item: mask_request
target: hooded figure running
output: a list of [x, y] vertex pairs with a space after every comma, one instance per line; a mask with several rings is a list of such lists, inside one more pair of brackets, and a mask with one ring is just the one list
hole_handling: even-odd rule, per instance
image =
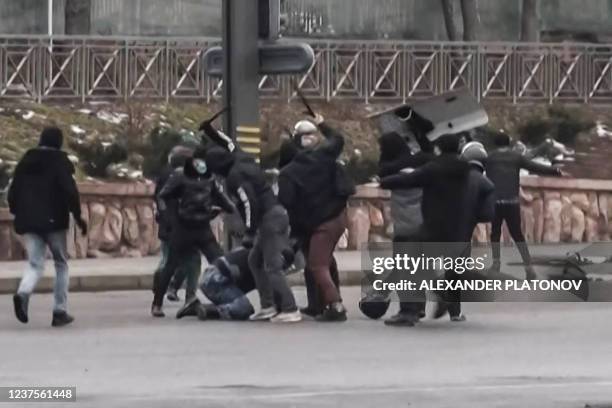
[[[187, 257], [195, 250], [201, 251], [210, 263], [222, 256], [223, 252], [210, 226], [210, 222], [219, 214], [221, 209], [230, 213], [234, 211], [234, 207], [214, 180], [205, 160], [205, 154], [204, 150], [198, 150], [191, 159], [186, 161], [183, 171], [177, 171], [169, 179], [159, 194], [159, 202], [163, 211], [169, 201], [177, 200], [175, 221], [172, 226], [167, 262], [163, 269], [162, 273], [156, 275], [154, 285], [154, 298], [151, 312], [154, 317], [165, 317], [162, 308], [164, 297], [173, 274], [183, 261]], [[196, 287], [188, 287], [187, 302], [195, 295]], [[182, 309], [181, 314], [187, 313]]]
[[[238, 147], [231, 138], [215, 129], [210, 122], [206, 120], [200, 128], [219, 147], [213, 147], [208, 150], [207, 161], [212, 172], [226, 179], [227, 192], [236, 204], [246, 228], [246, 238], [244, 244], [247, 248], [252, 247], [249, 258], [249, 264], [255, 279], [260, 298], [261, 310], [250, 317], [252, 321], [271, 321], [275, 323], [289, 323], [298, 322], [302, 319], [293, 294], [283, 273], [283, 258], [282, 253], [289, 245], [289, 220], [287, 212], [279, 203], [263, 172], [253, 158]], [[274, 293], [278, 295], [280, 302], [280, 312], [274, 301]]]
[[[314, 286], [321, 300], [320, 305], [315, 305], [316, 320], [321, 321], [346, 321], [346, 310], [342, 304], [338, 286], [334, 280], [331, 270], [334, 262], [333, 253], [338, 242], [347, 227], [346, 203], [354, 190], [338, 160], [344, 146], [344, 136], [323, 122], [324, 118], [318, 114], [309, 127], [302, 122], [301, 144], [304, 149], [296, 155], [294, 159], [281, 170], [279, 181], [279, 200], [289, 210], [292, 233], [301, 242], [303, 251], [307, 257], [305, 272], [307, 281], [311, 280], [315, 284], [306, 287], [312, 291]], [[324, 141], [319, 134], [319, 130], [326, 139]], [[309, 293], [309, 299], [317, 297]]]

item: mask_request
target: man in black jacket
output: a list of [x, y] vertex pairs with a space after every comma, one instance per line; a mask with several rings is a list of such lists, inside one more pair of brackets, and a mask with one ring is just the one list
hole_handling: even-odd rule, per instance
[[[154, 193], [157, 206], [156, 220], [158, 224], [158, 237], [161, 243], [161, 259], [155, 274], [161, 274], [167, 261], [170, 247], [170, 241], [172, 226], [175, 221], [176, 213], [177, 200], [168, 200], [162, 203], [159, 199], [159, 195], [167, 182], [176, 171], [182, 172], [187, 160], [193, 157], [194, 150], [189, 147], [179, 145], [173, 148], [169, 154], [168, 165], [161, 173], [157, 179]], [[194, 249], [190, 254], [186, 255], [180, 266], [175, 273], [170, 283], [167, 294], [168, 301], [179, 301], [178, 292], [186, 278], [192, 279], [188, 284], [189, 287], [195, 287], [197, 283], [192, 281], [198, 277], [201, 267], [201, 256], [198, 250]]]
[[[280, 147], [278, 167], [281, 171], [294, 160], [299, 153], [307, 149], [309, 136], [313, 133], [318, 133], [318, 128], [314, 123], [305, 120], [297, 123], [294, 128], [289, 140], [284, 141]], [[300, 309], [300, 313], [313, 317], [320, 315], [323, 311], [324, 307], [324, 303], [312, 273], [308, 269], [308, 265], [305, 265], [304, 274], [307, 297], [307, 305]], [[299, 234], [299, 228], [293, 224], [294, 217], [288, 209], [291, 227], [291, 238], [303, 254], [307, 253], [307, 245], [310, 240], [303, 234]], [[338, 291], [340, 291], [339, 273], [336, 258], [332, 256], [330, 267], [330, 275]]]
[[28, 151], [17, 165], [8, 195], [9, 208], [15, 218], [14, 225], [16, 232], [23, 237], [29, 265], [21, 281], [17, 292], [14, 296], [14, 306], [17, 319], [23, 323], [28, 323], [28, 307], [29, 299], [44, 271], [46, 252], [48, 247], [54, 259], [56, 274], [54, 289], [54, 303], [52, 325], [57, 327], [69, 324], [75, 319], [67, 313], [67, 299], [69, 284], [69, 278], [67, 260], [67, 233], [71, 213], [83, 234], [87, 234], [87, 224], [81, 217], [80, 196], [73, 176], [75, 170], [66, 153], [62, 151], [63, 135], [59, 128], [46, 128], [41, 134], [39, 146]]
[[[222, 210], [233, 213], [233, 205], [223, 193], [217, 184], [208, 168], [205, 158], [205, 151], [197, 150], [193, 157], [186, 161], [183, 171], [173, 173], [160, 192], [158, 202], [162, 211], [166, 209], [168, 203], [176, 200], [176, 207], [172, 225], [168, 258], [162, 273], [155, 276], [154, 289], [154, 297], [151, 312], [154, 317], [165, 317], [162, 308], [164, 295], [174, 273], [185, 257], [190, 255], [195, 250], [201, 250], [210, 264], [224, 254], [212, 231], [210, 223]], [[197, 278], [192, 277], [188, 282], [186, 298], [187, 302], [195, 296]], [[180, 317], [190, 312], [182, 309], [176, 317]]]
[[[322, 115], [318, 115], [313, 119], [316, 126], [308, 133], [301, 135], [304, 147], [289, 164], [282, 169], [279, 179], [279, 200], [288, 211], [292, 234], [300, 242], [307, 259], [305, 272], [315, 283], [317, 291], [321, 298], [322, 309], [315, 318], [320, 321], [346, 321], [346, 310], [342, 304], [340, 294], [331, 274], [334, 250], [347, 225], [346, 209], [350, 191], [339, 184], [345, 178], [340, 172], [344, 171], [338, 161], [344, 146], [344, 139], [342, 135], [325, 123]], [[325, 141], [321, 140], [318, 130], [324, 135]]]
[[501, 253], [500, 243], [502, 224], [506, 222], [511, 236], [517, 246], [525, 265], [527, 279], [535, 279], [536, 275], [531, 264], [531, 257], [521, 228], [521, 211], [519, 195], [520, 191], [520, 169], [525, 169], [533, 173], [558, 177], [564, 175], [560, 168], [543, 165], [527, 159], [522, 155], [511, 148], [511, 139], [507, 134], [499, 132], [494, 138], [497, 149], [490, 154], [485, 165], [488, 178], [494, 183], [496, 191], [496, 201], [495, 216], [492, 227], [491, 239], [493, 252], [493, 272], [499, 272]]
[[[453, 135], [440, 137], [434, 144], [440, 157], [408, 174], [400, 174], [386, 177], [381, 180], [381, 187], [387, 189], [410, 188], [419, 187], [423, 188], [422, 210], [423, 224], [419, 235], [427, 250], [440, 250], [444, 253], [433, 253], [434, 256], [449, 256], [459, 257], [469, 255], [471, 239], [475, 225], [480, 221], [484, 203], [493, 190], [492, 184], [481, 174], [471, 171], [469, 164], [458, 157], [459, 139]], [[456, 294], [452, 294], [448, 307], [452, 321], [463, 321], [459, 300]], [[447, 271], [446, 275], [447, 279], [456, 278], [454, 271]], [[412, 324], [417, 323], [420, 317], [416, 313], [412, 318]], [[411, 325], [407, 321], [403, 325]], [[431, 244], [436, 244], [432, 249]]]
[[[280, 323], [300, 322], [301, 318], [292, 292], [283, 273], [283, 264], [282, 251], [289, 246], [289, 221], [287, 212], [279, 203], [266, 179], [264, 174], [253, 158], [241, 150], [230, 138], [218, 131], [208, 122], [204, 122], [201, 128], [209, 138], [219, 145], [208, 150], [207, 161], [212, 172], [225, 178], [228, 193], [238, 208], [246, 228], [247, 238], [244, 243], [247, 247], [252, 246], [249, 262], [254, 275], [260, 297], [261, 310], [250, 317], [254, 321], [270, 321]], [[274, 293], [278, 294], [281, 300], [281, 313], [276, 310], [274, 299]]]

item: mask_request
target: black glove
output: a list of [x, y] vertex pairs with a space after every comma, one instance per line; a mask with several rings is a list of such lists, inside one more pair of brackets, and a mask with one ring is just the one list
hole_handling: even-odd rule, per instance
[[77, 220], [76, 218], [76, 224], [81, 231], [81, 232], [83, 236], [87, 235], [88, 230], [88, 226], [86, 221], [81, 217], [80, 216]]
[[242, 246], [246, 249], [252, 249], [254, 245], [254, 237], [250, 235], [245, 235], [242, 241]]

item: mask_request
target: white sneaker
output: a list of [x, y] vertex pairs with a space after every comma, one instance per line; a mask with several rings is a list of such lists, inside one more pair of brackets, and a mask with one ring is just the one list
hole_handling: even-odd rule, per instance
[[276, 309], [277, 308], [271, 307], [270, 308], [266, 308], [262, 309], [258, 312], [255, 313], [249, 317], [250, 322], [251, 321], [267, 321], [271, 319], [276, 316], [277, 316], [278, 313]]
[[283, 312], [278, 314], [274, 317], [269, 320], [273, 323], [296, 323], [301, 321], [302, 320], [302, 316], [299, 310], [294, 312]]

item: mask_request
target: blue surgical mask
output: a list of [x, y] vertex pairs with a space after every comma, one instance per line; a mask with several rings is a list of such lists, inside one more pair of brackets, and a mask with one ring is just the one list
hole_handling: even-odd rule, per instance
[[206, 174], [208, 169], [205, 160], [201, 159], [196, 159], [193, 161], [193, 165], [195, 169], [198, 174], [202, 175]]

